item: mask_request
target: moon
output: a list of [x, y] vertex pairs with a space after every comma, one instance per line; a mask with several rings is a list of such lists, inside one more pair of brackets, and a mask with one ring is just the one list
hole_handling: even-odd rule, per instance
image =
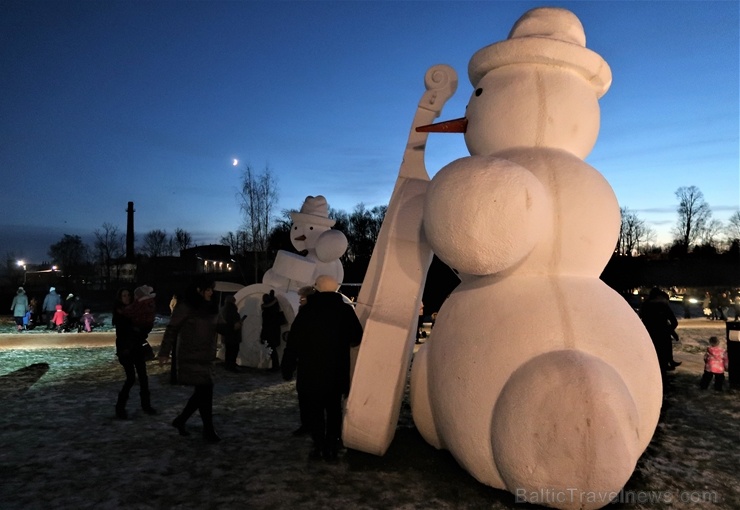
[[238, 159], [233, 159], [232, 161], [232, 165], [235, 166], [237, 166], [239, 162]]

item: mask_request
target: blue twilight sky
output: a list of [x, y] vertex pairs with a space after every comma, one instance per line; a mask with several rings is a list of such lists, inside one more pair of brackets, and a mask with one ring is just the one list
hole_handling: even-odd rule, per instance
[[[234, 157], [260, 171], [268, 164], [279, 181], [279, 209], [299, 208], [306, 195], [324, 194], [333, 208], [351, 211], [360, 201], [369, 207], [388, 203], [428, 67], [440, 63], [452, 65], [461, 83], [439, 120], [462, 117], [472, 88], [467, 77], [468, 60], [478, 49], [505, 38], [514, 22], [528, 9], [543, 5], [566, 7], [582, 19], [589, 47], [603, 56], [612, 68], [614, 82], [602, 101], [602, 127], [597, 145], [587, 161], [606, 176], [622, 205], [638, 213], [667, 242], [676, 218], [676, 188], [697, 185], [718, 219], [725, 221], [740, 205], [739, 146], [739, 3], [735, 1], [483, 1], [103, 1], [0, 1], [0, 257], [10, 253], [35, 264], [46, 259], [47, 248], [67, 233], [91, 241], [93, 231], [107, 221], [125, 230], [127, 201], [135, 202], [137, 239], [151, 229], [187, 229], [199, 244], [215, 242], [242, 222], [236, 196], [242, 167], [231, 166]], [[431, 134], [425, 161], [431, 176], [449, 161], [468, 155], [462, 135]]]

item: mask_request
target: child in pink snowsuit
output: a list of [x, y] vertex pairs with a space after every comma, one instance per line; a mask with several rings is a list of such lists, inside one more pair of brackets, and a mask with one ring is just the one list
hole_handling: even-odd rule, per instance
[[52, 318], [52, 322], [54, 325], [58, 333], [61, 333], [67, 317], [67, 312], [63, 311], [61, 303], [55, 306], [55, 312]]
[[701, 389], [707, 389], [714, 375], [714, 389], [717, 391], [722, 391], [724, 379], [724, 373], [728, 368], [728, 358], [726, 350], [719, 346], [719, 341], [717, 337], [713, 336], [709, 339], [709, 346], [704, 357], [705, 365], [705, 369], [700, 384]]
[[87, 308], [81, 319], [83, 326], [85, 332], [91, 332], [94, 325], [95, 325], [95, 321], [94, 317], [91, 313], [89, 308]]

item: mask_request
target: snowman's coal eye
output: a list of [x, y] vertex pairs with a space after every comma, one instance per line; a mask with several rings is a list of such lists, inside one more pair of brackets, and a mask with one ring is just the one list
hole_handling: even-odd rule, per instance
[[483, 90], [482, 88], [478, 88], [477, 90], [476, 88], [475, 95], [476, 97], [480, 96], [482, 94]]
[[297, 228], [299, 227], [295, 226], [294, 225], [293, 230], [297, 230]]
[[309, 227], [310, 230], [314, 230], [313, 229], [312, 225], [311, 227]]

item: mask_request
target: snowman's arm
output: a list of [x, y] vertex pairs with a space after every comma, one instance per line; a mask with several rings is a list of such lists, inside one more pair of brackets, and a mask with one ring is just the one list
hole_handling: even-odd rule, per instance
[[356, 361], [343, 429], [344, 444], [352, 448], [379, 455], [384, 453], [392, 440], [398, 419], [401, 398], [413, 349], [418, 312], [432, 252], [422, 233], [423, 201], [430, 180], [424, 165], [424, 151], [428, 134], [414, 131], [417, 126], [428, 124], [438, 117], [443, 105], [456, 89], [458, 76], [450, 66], [433, 66], [425, 75], [426, 90], [418, 106], [411, 129], [399, 174], [357, 302], [356, 310], [364, 329], [362, 344]]

